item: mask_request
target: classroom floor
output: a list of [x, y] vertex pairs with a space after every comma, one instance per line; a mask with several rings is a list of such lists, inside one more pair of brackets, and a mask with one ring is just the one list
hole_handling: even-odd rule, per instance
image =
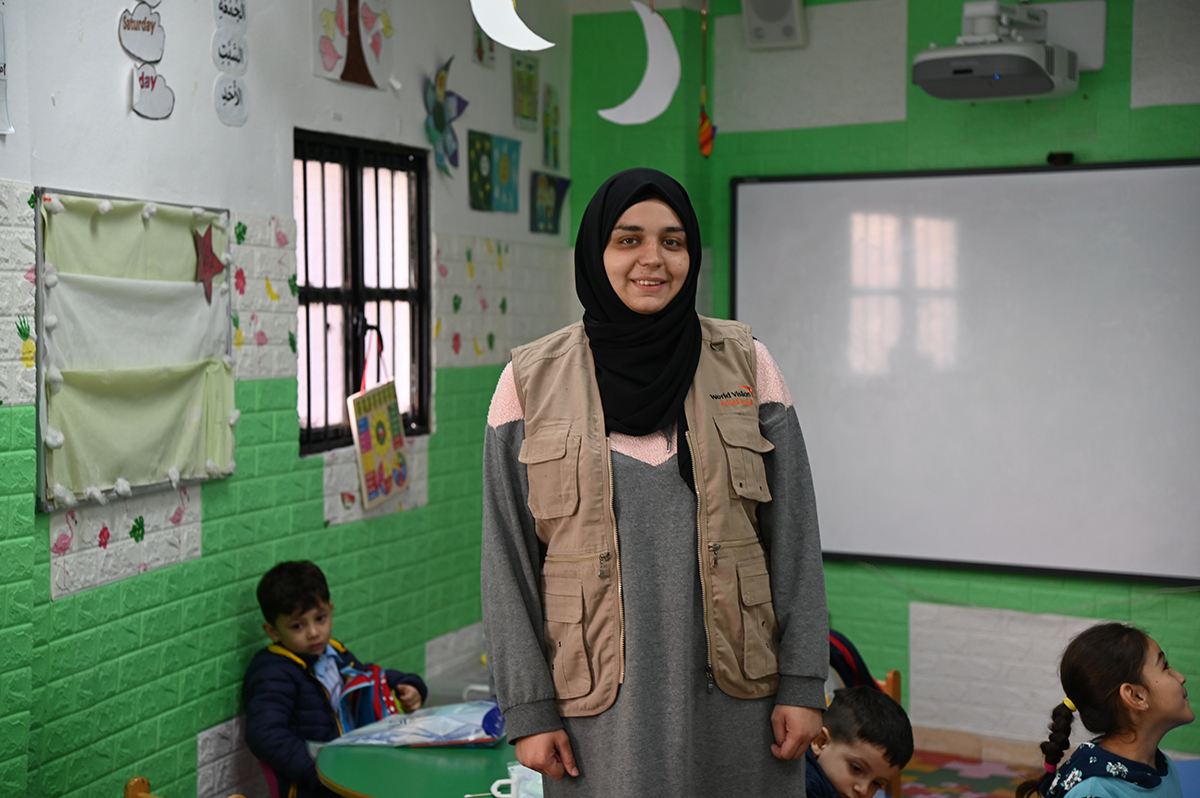
[[1035, 770], [1020, 766], [917, 751], [902, 773], [903, 795], [907, 798], [1012, 798], [1016, 787], [1020, 782], [1038, 774]]

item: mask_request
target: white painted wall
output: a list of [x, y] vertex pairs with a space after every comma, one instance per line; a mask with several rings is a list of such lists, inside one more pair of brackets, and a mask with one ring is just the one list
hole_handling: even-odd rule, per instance
[[[157, 8], [166, 37], [165, 55], [157, 68], [177, 94], [173, 116], [161, 121], [144, 120], [130, 111], [132, 59], [122, 50], [117, 38], [117, 19], [133, 2], [95, 3], [84, 0], [32, 3], [3, 0], [9, 76], [8, 94], [14, 133], [0, 137], [0, 178], [63, 189], [221, 207], [284, 217], [292, 214], [292, 137], [295, 126], [428, 148], [424, 130], [423, 84], [447, 58], [454, 57], [448, 86], [468, 100], [470, 106], [454, 125], [462, 147], [460, 163], [451, 179], [432, 170], [433, 230], [566, 246], [567, 232], [556, 237], [529, 233], [528, 171], [541, 168], [541, 131], [517, 131], [512, 121], [510, 52], [499, 46], [494, 71], [471, 63], [473, 23], [469, 0], [383, 0], [371, 8], [387, 8], [396, 32], [392, 38], [394, 73], [404, 86], [399, 93], [332, 82], [313, 75], [310, 52], [310, 0], [249, 0], [247, 95], [251, 115], [243, 128], [226, 127], [215, 117], [211, 92], [218, 72], [210, 56], [214, 0], [165, 0]], [[468, 128], [522, 140], [520, 214], [510, 214], [469, 210], [466, 149]], [[540, 54], [540, 80], [554, 84], [562, 113], [560, 148], [563, 175], [569, 162], [570, 14], [560, 0], [522, 0], [519, 11], [529, 27], [558, 45]]]

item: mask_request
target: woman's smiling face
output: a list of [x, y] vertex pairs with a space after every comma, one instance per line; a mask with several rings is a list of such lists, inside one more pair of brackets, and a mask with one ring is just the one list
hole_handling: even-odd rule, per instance
[[680, 218], [668, 204], [659, 199], [650, 199], [632, 205], [622, 213], [611, 233], [603, 255], [604, 266], [610, 282], [617, 295], [627, 307], [641, 314], [654, 314], [665, 308], [683, 287], [690, 267], [687, 238]]

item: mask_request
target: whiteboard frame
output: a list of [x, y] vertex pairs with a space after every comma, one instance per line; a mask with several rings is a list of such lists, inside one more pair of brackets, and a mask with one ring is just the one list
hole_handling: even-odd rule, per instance
[[[1200, 166], [1200, 158], [1110, 162], [1053, 166], [1046, 165], [879, 172], [833, 173], [732, 177], [730, 181], [730, 227], [729, 274], [730, 319], [738, 320], [738, 203], [740, 186], [761, 184], [934, 178], [1026, 174], [1066, 174], [1091, 171], [1106, 171]], [[862, 562], [1057, 577], [1068, 575], [1074, 578], [1178, 586], [1200, 587], [1200, 581], [1194, 578], [1133, 572], [1106, 571], [1019, 565], [986, 561], [905, 557], [823, 549], [824, 560], [839, 562]]]

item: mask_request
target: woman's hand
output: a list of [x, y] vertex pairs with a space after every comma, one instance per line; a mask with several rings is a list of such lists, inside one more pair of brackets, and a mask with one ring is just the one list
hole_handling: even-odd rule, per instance
[[771, 721], [776, 743], [771, 746], [772, 754], [777, 758], [785, 760], [797, 759], [803, 756], [810, 742], [821, 732], [823, 715], [818, 709], [785, 705], [776, 705], [771, 716]]
[[564, 775], [578, 776], [579, 772], [576, 766], [568, 735], [562, 729], [554, 731], [526, 736], [515, 741], [516, 755], [521, 764], [556, 780], [562, 779]]
[[422, 699], [419, 690], [414, 686], [407, 684], [401, 684], [396, 687], [395, 691], [405, 712], [412, 712], [420, 708], [422, 704]]

